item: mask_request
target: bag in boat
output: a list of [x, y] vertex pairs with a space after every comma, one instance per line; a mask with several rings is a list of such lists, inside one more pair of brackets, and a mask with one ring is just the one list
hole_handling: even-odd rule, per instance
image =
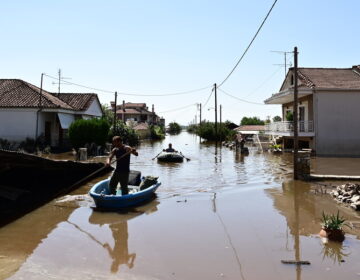
[[150, 176], [146, 176], [146, 178], [145, 176], [140, 184], [140, 190], [143, 190], [157, 183], [157, 181], [158, 177]]

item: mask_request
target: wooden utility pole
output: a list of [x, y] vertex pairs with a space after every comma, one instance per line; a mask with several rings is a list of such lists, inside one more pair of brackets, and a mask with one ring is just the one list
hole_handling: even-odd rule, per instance
[[297, 47], [295, 47], [294, 50], [294, 103], [293, 118], [294, 138], [294, 154], [293, 158], [294, 174], [294, 179], [297, 180], [298, 178], [298, 71], [297, 73], [298, 67], [298, 54]]
[[199, 107], [200, 111], [200, 115], [199, 118], [200, 116], [199, 123], [201, 126], [202, 122], [202, 105], [200, 102]]
[[113, 126], [113, 130], [115, 136], [116, 128], [116, 121], [117, 117], [116, 113], [117, 109], [117, 92], [115, 92], [115, 98], [114, 111], [114, 115]]
[[44, 73], [41, 73], [41, 81], [39, 95], [39, 110], [37, 112], [36, 129], [35, 137], [35, 141], [37, 140], [38, 136], [38, 129], [39, 123], [38, 125], [39, 119], [39, 114], [41, 110], [42, 106], [42, 93], [43, 83], [43, 79]]
[[215, 82], [214, 86], [215, 100], [215, 137], [217, 141], [218, 130], [217, 127], [217, 85]]

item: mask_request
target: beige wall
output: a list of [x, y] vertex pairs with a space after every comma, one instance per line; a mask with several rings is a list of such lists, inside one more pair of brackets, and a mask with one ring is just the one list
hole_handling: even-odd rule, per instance
[[314, 96], [315, 115], [316, 147], [316, 151], [318, 155], [351, 156], [360, 156], [360, 92], [316, 92]]

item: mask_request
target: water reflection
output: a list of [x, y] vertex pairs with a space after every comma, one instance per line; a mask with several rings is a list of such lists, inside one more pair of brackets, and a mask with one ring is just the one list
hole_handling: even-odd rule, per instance
[[323, 245], [323, 248], [321, 253], [323, 257], [322, 259], [325, 260], [325, 259], [329, 259], [333, 261], [333, 264], [339, 264], [339, 265], [344, 262], [345, 262], [345, 257], [348, 257], [351, 253], [347, 252], [348, 248], [341, 243], [339, 242], [331, 242], [331, 241]]
[[129, 253], [129, 248], [128, 241], [129, 237], [128, 226], [128, 221], [145, 213], [150, 214], [155, 212], [158, 210], [157, 206], [159, 203], [156, 199], [147, 205], [137, 210], [135, 209], [129, 212], [114, 213], [104, 212], [94, 210], [89, 217], [89, 224], [95, 224], [100, 226], [108, 225], [111, 231], [114, 245], [112, 246], [109, 244], [110, 242], [101, 243], [97, 238], [93, 236], [88, 233], [87, 234], [92, 240], [100, 245], [107, 250], [108, 253], [112, 260], [112, 263], [110, 269], [111, 273], [115, 274], [119, 271], [119, 267], [124, 264], [131, 270], [134, 266], [135, 259], [136, 257], [136, 253]]

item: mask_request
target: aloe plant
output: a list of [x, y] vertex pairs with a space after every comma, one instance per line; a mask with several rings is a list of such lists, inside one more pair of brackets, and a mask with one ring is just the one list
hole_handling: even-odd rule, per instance
[[340, 216], [339, 211], [338, 211], [336, 215], [332, 214], [325, 214], [323, 211], [322, 216], [322, 226], [326, 231], [326, 229], [331, 230], [342, 230], [343, 225], [344, 226], [349, 226], [347, 227], [352, 228], [347, 224], [345, 223], [346, 221], [347, 220]]

